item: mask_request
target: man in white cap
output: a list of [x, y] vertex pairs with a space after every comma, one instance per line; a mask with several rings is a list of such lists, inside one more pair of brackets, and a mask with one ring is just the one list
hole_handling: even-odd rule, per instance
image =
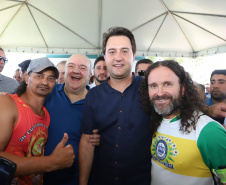
[[18, 88], [15, 94], [6, 96], [0, 96], [0, 142], [0, 156], [2, 156], [9, 159], [17, 164], [16, 176], [19, 176], [13, 180], [21, 184], [42, 184], [42, 179], [38, 173], [42, 173], [64, 168], [70, 167], [74, 160], [74, 152], [72, 146], [70, 145], [65, 146], [69, 136], [65, 133], [61, 137], [63, 138], [50, 156], [43, 156], [44, 152], [44, 147], [48, 137], [48, 129], [50, 121], [50, 116], [43, 104], [47, 95], [50, 94], [55, 84], [56, 78], [58, 78], [59, 74], [57, 69], [49, 59], [45, 57], [32, 60], [27, 70], [28, 75], [25, 75], [25, 81]]

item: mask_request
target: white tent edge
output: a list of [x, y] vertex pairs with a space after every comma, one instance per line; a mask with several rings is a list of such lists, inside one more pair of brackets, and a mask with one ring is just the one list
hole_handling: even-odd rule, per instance
[[[96, 55], [98, 56], [102, 54], [102, 50], [100, 49], [83, 49], [63, 48], [43, 48], [19, 47], [13, 47], [8, 46], [3, 48], [6, 52], [25, 53], [38, 53], [47, 54], [66, 55], [70, 55], [74, 54], [79, 53], [87, 55]], [[222, 45], [224, 46], [220, 46], [203, 50], [195, 52], [190, 52], [170, 51], [137, 51], [136, 54], [137, 57], [144, 57], [149, 56], [154, 57], [152, 56], [159, 57], [182, 57], [193, 58], [206, 56], [219, 54], [226, 53], [226, 45]]]

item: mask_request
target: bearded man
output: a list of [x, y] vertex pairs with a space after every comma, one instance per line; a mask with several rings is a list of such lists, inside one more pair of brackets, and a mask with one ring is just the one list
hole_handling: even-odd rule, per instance
[[[215, 70], [211, 73], [210, 84], [210, 91], [211, 97], [208, 99], [207, 104], [208, 106], [212, 106], [211, 105], [223, 102], [226, 103], [226, 69], [221, 69], [223, 70]], [[218, 119], [214, 119], [219, 122], [223, 125], [226, 126], [226, 122], [225, 118], [216, 118]]]
[[141, 87], [142, 101], [145, 111], [151, 115], [150, 125], [153, 136], [151, 148], [152, 158], [151, 177], [151, 184], [156, 185], [169, 185], [167, 184], [180, 185], [182, 184], [191, 185], [197, 184], [202, 185], [214, 185], [214, 180], [210, 172], [218, 171], [221, 167], [225, 168], [223, 173], [226, 174], [226, 144], [222, 144], [226, 142], [226, 130], [217, 122], [216, 122], [211, 118], [203, 114], [204, 108], [196, 87], [189, 75], [184, 69], [184, 68], [174, 61], [163, 61], [152, 64], [147, 70], [144, 81]]

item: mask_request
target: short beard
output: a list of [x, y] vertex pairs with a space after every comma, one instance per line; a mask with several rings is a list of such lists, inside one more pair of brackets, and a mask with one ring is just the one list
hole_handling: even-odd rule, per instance
[[[160, 115], [165, 116], [163, 115], [168, 115], [172, 114], [180, 109], [181, 103], [181, 99], [182, 99], [181, 95], [175, 99], [173, 99], [173, 97], [169, 95], [164, 95], [162, 96], [158, 96], [154, 97], [151, 101], [150, 99], [152, 105], [154, 108], [157, 114], [158, 113]], [[157, 107], [155, 103], [154, 104], [154, 100], [158, 100], [159, 99], [169, 99], [170, 101], [168, 105], [166, 107], [162, 108]]]
[[[43, 91], [39, 90], [41, 91], [36, 90], [36, 93], [41, 96], [46, 96], [52, 92]], [[37, 90], [38, 88], [44, 86], [42, 87], [47, 87], [49, 91], [50, 89], [51, 88], [47, 85], [40, 84], [42, 85], [37, 85], [37, 89], [36, 87]]]
[[224, 101], [226, 98], [226, 96], [222, 93], [221, 92], [220, 96], [216, 97], [213, 96], [211, 92], [211, 98], [216, 101], [219, 102]]
[[106, 77], [106, 80], [99, 80], [99, 79], [95, 77], [95, 78], [100, 84], [106, 81], [107, 79]]

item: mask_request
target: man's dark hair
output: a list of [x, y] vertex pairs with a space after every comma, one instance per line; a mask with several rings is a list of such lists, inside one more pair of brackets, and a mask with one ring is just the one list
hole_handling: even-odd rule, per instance
[[212, 77], [212, 76], [216, 74], [225, 75], [226, 75], [226, 69], [223, 69], [219, 70], [214, 70], [211, 74], [210, 81]]
[[103, 36], [103, 41], [102, 48], [103, 46], [102, 51], [105, 56], [106, 49], [106, 45], [109, 38], [113, 36], [125, 36], [129, 38], [132, 46], [133, 55], [134, 54], [136, 53], [136, 44], [134, 36], [131, 31], [126, 28], [122, 27], [111, 27], [113, 28], [109, 28], [108, 32], [104, 33]]
[[143, 63], [146, 64], [151, 64], [149, 65], [153, 64], [153, 61], [149, 59], [142, 59], [138, 61], [137, 62], [135, 67], [135, 71], [137, 74], [137, 69], [138, 65]]
[[26, 60], [22, 62], [19, 64], [17, 65], [21, 68], [22, 74], [26, 73], [24, 72], [28, 70], [27, 69], [31, 61], [29, 58], [28, 60]]
[[104, 57], [103, 56], [99, 56], [98, 59], [97, 57], [94, 63], [94, 67], [92, 68], [95, 68], [96, 64], [100, 61], [105, 61]]
[[93, 83], [94, 81], [95, 76], [93, 75], [91, 76], [89, 81], [91, 82], [89, 83]]
[[174, 72], [179, 79], [180, 86], [185, 88], [185, 90], [184, 94], [181, 98], [180, 113], [181, 120], [180, 131], [187, 133], [191, 132], [191, 127], [196, 130], [196, 124], [198, 120], [198, 111], [203, 111], [203, 106], [202, 101], [199, 96], [198, 93], [196, 85], [193, 82], [189, 75], [184, 69], [183, 67], [179, 65], [176, 61], [170, 60], [166, 60], [164, 61], [155, 62], [155, 63], [148, 67], [145, 74], [145, 78], [141, 85], [140, 89], [141, 97], [142, 104], [145, 111], [147, 113], [150, 115], [150, 128], [152, 133], [155, 134], [155, 133], [160, 125], [162, 120], [162, 115], [159, 115], [155, 110], [151, 104], [148, 92], [148, 77], [151, 71], [156, 68], [163, 66], [168, 68]]
[[4, 52], [3, 48], [0, 47], [0, 50]]
[[27, 86], [26, 82], [23, 80], [16, 90], [15, 93], [16, 94], [20, 97], [23, 93], [25, 93]]

